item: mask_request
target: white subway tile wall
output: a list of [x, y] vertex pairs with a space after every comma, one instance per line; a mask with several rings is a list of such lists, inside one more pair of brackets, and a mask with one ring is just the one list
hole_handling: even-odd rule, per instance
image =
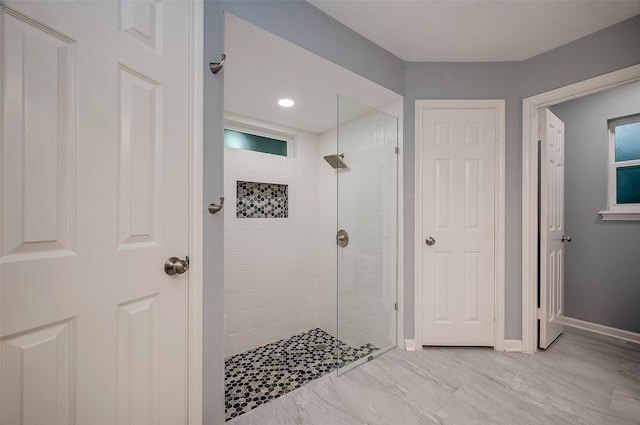
[[[316, 135], [279, 127], [272, 130], [296, 135], [291, 156], [285, 157], [225, 147], [225, 203], [227, 207], [224, 214], [225, 236], [225, 358], [236, 354], [318, 327], [318, 264], [315, 260], [318, 216], [329, 212], [318, 212], [318, 144]], [[288, 185], [288, 218], [236, 218], [236, 185], [237, 181], [263, 182]]]

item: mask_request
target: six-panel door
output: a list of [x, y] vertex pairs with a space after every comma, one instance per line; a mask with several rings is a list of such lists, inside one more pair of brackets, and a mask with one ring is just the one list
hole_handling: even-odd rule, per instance
[[561, 333], [565, 328], [555, 320], [563, 315], [564, 275], [564, 253], [562, 237], [564, 232], [564, 123], [546, 108], [539, 112], [540, 136], [540, 253], [540, 326], [539, 344], [540, 348], [547, 348]]
[[423, 281], [422, 345], [494, 346], [495, 241], [494, 222], [495, 177], [496, 111], [492, 109], [461, 109], [422, 110], [422, 134], [417, 135], [417, 142], [422, 144], [422, 181], [423, 193], [422, 242]]
[[8, 2], [1, 9], [2, 68], [1, 183], [1, 295], [2, 411], [0, 421], [4, 424], [183, 424], [186, 417], [186, 276], [167, 276], [162, 268], [166, 257], [186, 255], [188, 102], [189, 2], [148, 1], [70, 2], [66, 1]]

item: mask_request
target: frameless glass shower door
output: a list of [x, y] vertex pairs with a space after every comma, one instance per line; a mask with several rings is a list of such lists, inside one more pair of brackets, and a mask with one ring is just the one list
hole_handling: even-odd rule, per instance
[[396, 346], [397, 312], [397, 164], [398, 118], [338, 95], [337, 151], [334, 159], [337, 172], [337, 293], [338, 374], [343, 373], [364, 362]]

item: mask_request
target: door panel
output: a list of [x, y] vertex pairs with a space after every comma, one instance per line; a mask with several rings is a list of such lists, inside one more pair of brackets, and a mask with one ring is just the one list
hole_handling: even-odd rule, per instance
[[69, 320], [2, 340], [3, 384], [12, 390], [2, 392], [2, 422], [8, 424], [60, 424], [73, 423], [72, 400], [74, 389], [73, 371], [74, 339], [74, 320]]
[[422, 117], [422, 133], [418, 137], [423, 153], [423, 258], [423, 345], [494, 345], [494, 292], [495, 288], [494, 219], [494, 155], [497, 118], [493, 109], [459, 109], [437, 110], [424, 110]]
[[540, 348], [547, 348], [562, 332], [564, 327], [556, 322], [556, 318], [563, 315], [564, 271], [564, 258], [562, 237], [564, 233], [564, 125], [560, 119], [548, 110], [544, 108], [539, 116], [541, 147], [540, 197], [541, 201], [540, 228], [540, 327], [539, 344]]
[[1, 138], [1, 229], [0, 288], [2, 369], [0, 375], [2, 390], [1, 423], [74, 424], [183, 424], [186, 416], [186, 275], [167, 277], [162, 265], [169, 256], [186, 256], [186, 236], [189, 49], [189, 2], [4, 2], [1, 11], [2, 68], [0, 79], [3, 88]]
[[161, 131], [158, 127], [160, 115], [160, 87], [159, 83], [141, 75], [135, 71], [121, 65], [119, 69], [119, 130], [120, 134], [119, 167], [119, 249], [139, 248], [141, 244], [158, 244], [158, 233], [156, 228], [158, 208], [157, 201], [157, 183], [160, 176], [155, 174], [162, 168], [158, 162], [161, 158]]
[[[4, 72], [3, 85], [5, 107], [3, 157], [2, 166], [6, 188], [2, 201], [3, 218], [2, 237], [3, 246], [2, 253], [4, 261], [24, 260], [36, 257], [48, 257], [73, 254], [72, 231], [74, 223], [73, 211], [75, 177], [73, 160], [75, 143], [73, 127], [75, 117], [74, 104], [74, 79], [73, 71], [76, 65], [74, 43], [62, 34], [36, 26], [20, 17], [3, 12], [2, 31], [4, 52], [3, 63]], [[28, 102], [36, 97], [38, 102]]]

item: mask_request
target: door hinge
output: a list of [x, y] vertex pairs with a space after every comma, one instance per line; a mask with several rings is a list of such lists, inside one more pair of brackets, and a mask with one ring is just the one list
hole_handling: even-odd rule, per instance
[[398, 302], [397, 304], [396, 302], [394, 307], [397, 312], [398, 310]]
[[537, 308], [536, 311], [536, 318], [539, 320], [543, 319], [542, 318], [542, 310], [541, 308]]
[[394, 149], [396, 154], [399, 154], [399, 147], [395, 147], [395, 149]]

